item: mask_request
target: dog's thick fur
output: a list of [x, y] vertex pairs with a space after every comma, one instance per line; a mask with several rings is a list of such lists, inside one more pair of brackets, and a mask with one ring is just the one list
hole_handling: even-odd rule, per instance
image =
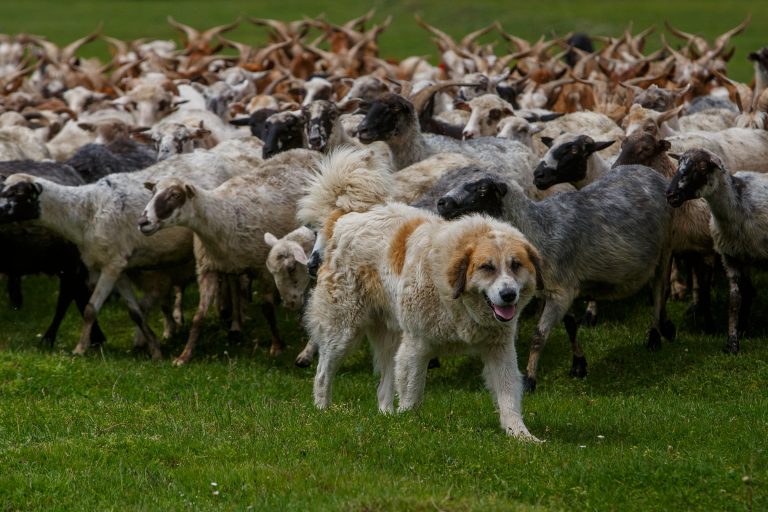
[[[377, 395], [381, 411], [393, 412], [394, 387], [398, 390], [400, 412], [420, 405], [429, 359], [447, 352], [467, 352], [480, 355], [485, 365], [484, 376], [500, 410], [502, 427], [509, 435], [536, 441], [526, 428], [521, 415], [522, 379], [517, 366], [515, 344], [519, 314], [534, 294], [540, 276], [538, 251], [512, 226], [477, 214], [450, 223], [428, 212], [399, 203], [379, 204], [386, 193], [355, 195], [356, 186], [386, 183], [388, 170], [365, 164], [365, 150], [345, 150], [329, 155], [321, 167], [322, 179], [318, 178], [302, 206], [303, 220], [322, 226], [327, 240], [315, 290], [310, 299], [305, 320], [312, 341], [318, 344], [320, 354], [314, 388], [315, 404], [322, 409], [330, 405], [332, 380], [344, 357], [367, 335], [373, 349], [375, 369], [382, 373]], [[355, 203], [355, 211], [347, 212], [345, 206]], [[350, 164], [356, 158], [361, 165]], [[367, 209], [360, 206], [368, 200]]]

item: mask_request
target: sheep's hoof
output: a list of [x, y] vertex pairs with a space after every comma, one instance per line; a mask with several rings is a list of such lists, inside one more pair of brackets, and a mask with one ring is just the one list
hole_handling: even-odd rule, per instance
[[295, 360], [295, 366], [299, 367], [300, 368], [306, 368], [310, 366], [312, 362], [312, 358], [305, 355], [300, 354]]
[[431, 369], [440, 368], [441, 366], [440, 360], [437, 358], [430, 359], [430, 360], [428, 364], [428, 369]]
[[174, 367], [180, 367], [186, 365], [188, 362], [188, 358], [187, 358], [180, 356], [176, 358], [175, 358], [172, 363]]
[[83, 348], [79, 346], [78, 346], [72, 351], [72, 355], [79, 356], [84, 356], [86, 352], [87, 351]]
[[534, 393], [536, 389], [536, 378], [527, 375], [523, 375], [523, 388], [526, 393]]
[[661, 336], [658, 330], [654, 328], [648, 329], [646, 348], [650, 351], [657, 351], [661, 349]]
[[570, 376], [581, 379], [585, 378], [587, 374], [587, 362], [585, 356], [577, 356], [573, 355], [572, 366], [569, 373]]
[[270, 356], [275, 357], [276, 357], [282, 354], [285, 348], [281, 345], [272, 345], [270, 348]]
[[229, 330], [227, 334], [228, 341], [232, 343], [239, 343], [243, 341], [243, 335], [242, 331], [233, 330]]
[[738, 354], [739, 350], [739, 343], [738, 339], [733, 337], [729, 337], [727, 343], [723, 348], [723, 352], [729, 354]]
[[590, 311], [586, 311], [582, 317], [580, 321], [581, 326], [590, 327], [594, 327], [597, 322], [597, 317]]
[[676, 328], [674, 324], [671, 320], [667, 319], [662, 322], [660, 326], [661, 335], [669, 341], [674, 341], [676, 336]]

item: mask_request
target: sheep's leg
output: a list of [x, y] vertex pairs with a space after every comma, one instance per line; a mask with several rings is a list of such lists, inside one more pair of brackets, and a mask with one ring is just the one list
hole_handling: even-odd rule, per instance
[[74, 355], [84, 355], [87, 351], [90, 345], [91, 334], [99, 312], [104, 303], [109, 296], [122, 273], [122, 269], [118, 270], [114, 269], [103, 269], [99, 276], [94, 290], [83, 312], [83, 327], [79, 341], [73, 352]]
[[706, 256], [699, 254], [692, 255], [693, 273], [693, 302], [691, 308], [695, 324], [702, 318], [704, 323], [704, 329], [708, 331], [712, 331], [711, 292], [711, 286], [713, 271], [713, 262], [710, 256]]
[[150, 353], [153, 360], [158, 360], [162, 358], [162, 353], [155, 336], [148, 324], [133, 290], [133, 285], [127, 277], [121, 276], [117, 281], [116, 285], [118, 291], [125, 301], [128, 308], [130, 317], [138, 327], [147, 342]]
[[578, 324], [572, 314], [566, 314], [563, 319], [564, 326], [568, 335], [572, 350], [572, 366], [569, 375], [578, 378], [584, 378], [587, 374], [587, 362], [582, 348], [577, 339]]
[[680, 258], [675, 257], [671, 263], [670, 286], [670, 291], [672, 299], [677, 300], [684, 300], [688, 289], [688, 284], [680, 269], [680, 264], [679, 266]]
[[218, 290], [219, 277], [216, 272], [209, 271], [205, 271], [198, 277], [199, 295], [199, 300], [198, 307], [193, 319], [187, 343], [182, 353], [172, 362], [176, 366], [180, 366], [188, 363], [192, 356], [193, 350], [201, 332], [203, 323], [208, 310]]
[[[532, 337], [526, 375], [524, 384], [526, 392], [534, 392], [536, 387], [537, 369], [541, 353], [548, 340], [552, 328], [560, 322], [572, 304], [573, 298], [571, 295], [566, 297], [548, 297], [545, 302], [544, 309]], [[586, 361], [584, 363], [586, 367]]]
[[424, 392], [428, 362], [432, 355], [422, 343], [403, 332], [402, 340], [395, 356], [395, 380], [399, 398], [398, 413], [416, 408], [421, 404]]
[[332, 387], [333, 379], [344, 359], [360, 342], [362, 337], [360, 333], [355, 332], [347, 328], [343, 328], [343, 331], [332, 337], [324, 335], [316, 342], [319, 348], [319, 355], [313, 390], [315, 406], [320, 409], [325, 409], [330, 406], [332, 399]]
[[581, 320], [581, 325], [593, 327], [597, 322], [598, 307], [596, 301], [589, 301], [586, 308], [585, 312]]
[[730, 301], [729, 306], [728, 329], [728, 336], [726, 344], [723, 349], [724, 352], [735, 354], [739, 352], [739, 327], [742, 323], [740, 320], [740, 315], [742, 311], [742, 297], [740, 285], [743, 281], [742, 274], [744, 269], [740, 262], [723, 255], [722, 260], [729, 283]]
[[393, 404], [394, 398], [395, 376], [395, 357], [400, 343], [401, 333], [397, 331], [384, 330], [381, 332], [374, 332], [368, 333], [368, 338], [372, 348], [373, 354], [374, 371], [380, 374], [380, 379], [377, 391], [377, 395], [379, 411], [386, 414], [394, 413], [394, 408]]
[[176, 328], [181, 328], [184, 322], [183, 299], [184, 287], [177, 285], [173, 287], [174, 295], [174, 303], [172, 315], [172, 318], [175, 323]]
[[[84, 269], [72, 278], [73, 290], [73, 295], [75, 303], [81, 315], [84, 317], [85, 311], [92, 293], [87, 284], [85, 274], [87, 271]], [[95, 321], [91, 333], [91, 345], [98, 346], [102, 345], [106, 338], [97, 321]]]
[[305, 346], [301, 353], [297, 357], [294, 364], [298, 367], [303, 368], [309, 367], [311, 365], [312, 361], [317, 353], [318, 349], [317, 345], [310, 339]]
[[54, 316], [41, 341], [52, 347], [54, 345], [58, 330], [69, 306], [74, 298], [74, 286], [73, 279], [68, 273], [64, 272], [59, 275], [59, 288], [56, 307]]
[[220, 274], [218, 285], [218, 289], [216, 301], [217, 302], [220, 321], [224, 324], [231, 323], [233, 313], [230, 290], [230, 281], [227, 274]]
[[[484, 364], [483, 376], [499, 411], [501, 427], [507, 434], [526, 441], [540, 442], [537, 438], [531, 435], [524, 423], [522, 415], [522, 397], [523, 393], [522, 376], [517, 366], [517, 360], [515, 348], [513, 342], [502, 345], [492, 345], [485, 347], [481, 352], [481, 357]], [[575, 322], [574, 317], [569, 317]]]
[[242, 296], [240, 284], [240, 276], [237, 274], [226, 274], [226, 280], [228, 284], [229, 298], [229, 302], [231, 305], [231, 321], [228, 333], [228, 339], [233, 342], [237, 342], [241, 341], [243, 336], [242, 331], [242, 315], [241, 302]]
[[670, 341], [674, 340], [676, 332], [675, 326], [667, 317], [666, 306], [666, 302], [668, 294], [668, 287], [671, 264], [671, 258], [669, 254], [665, 252], [660, 259], [659, 263], [656, 268], [652, 284], [653, 312], [653, 324], [647, 333], [647, 341], [646, 348], [653, 351], [661, 349], [661, 336]]
[[737, 326], [740, 337], [744, 337], [748, 327], [750, 313], [755, 291], [751, 281], [748, 268], [744, 267], [742, 272], [741, 279], [739, 283], [739, 287], [741, 296], [741, 306], [739, 314], [739, 321]]
[[277, 356], [283, 352], [285, 345], [280, 336], [278, 328], [273, 304], [269, 301], [264, 301], [261, 306], [261, 310], [266, 319], [270, 329], [271, 335], [271, 339], [270, 356]]
[[11, 273], [7, 275], [7, 290], [9, 297], [10, 304], [14, 310], [20, 310], [23, 304], [23, 297], [21, 283], [21, 274]]

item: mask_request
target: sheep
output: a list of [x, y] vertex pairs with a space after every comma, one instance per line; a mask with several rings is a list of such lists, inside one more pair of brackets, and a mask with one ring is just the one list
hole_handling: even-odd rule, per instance
[[[0, 245], [5, 249], [0, 252], [0, 272], [6, 274], [8, 279], [8, 291], [12, 306], [18, 309], [22, 306], [21, 276], [30, 274], [41, 273], [58, 276], [59, 280], [59, 291], [54, 317], [42, 338], [43, 342], [53, 345], [61, 322], [70, 304], [74, 300], [82, 314], [90, 294], [87, 284], [87, 272], [80, 260], [80, 256], [75, 246], [42, 227], [19, 224], [0, 225]], [[48, 178], [58, 183], [73, 186], [85, 184], [83, 180], [74, 169], [66, 165], [50, 162], [18, 161], [0, 162], [0, 184], [8, 176], [20, 172]], [[102, 343], [105, 338], [100, 328], [95, 324], [90, 340], [97, 345]]]
[[[713, 242], [709, 227], [710, 215], [709, 207], [703, 198], [686, 201], [674, 214], [672, 228], [672, 249], [674, 254], [682, 254], [691, 260], [695, 281], [693, 301], [691, 311], [695, 318], [703, 318], [707, 329], [711, 326], [710, 295], [710, 282], [713, 269], [710, 263], [713, 252]], [[670, 143], [659, 136], [657, 126], [651, 122], [643, 130], [637, 131], [626, 138], [622, 145], [622, 151], [613, 166], [635, 164], [644, 165], [654, 169], [670, 181], [678, 170], [676, 164], [666, 153], [670, 148]], [[672, 289], [684, 290], [684, 285], [676, 283], [673, 277]]]
[[495, 94], [485, 94], [473, 98], [467, 103], [458, 103], [457, 107], [463, 109], [468, 109], [472, 112], [468, 121], [467, 121], [462, 133], [463, 139], [471, 139], [480, 136], [495, 136], [497, 133], [497, 127], [500, 121], [505, 118], [514, 115], [513, 106]]
[[527, 370], [527, 390], [535, 390], [539, 357], [552, 327], [565, 317], [573, 352], [571, 375], [583, 378], [586, 374], [586, 359], [576, 339], [577, 326], [574, 317], [566, 316], [575, 297], [586, 296], [597, 300], [622, 298], [637, 292], [647, 281], [652, 280], [654, 304], [653, 324], [647, 335], [648, 349], [659, 349], [661, 336], [671, 340], [675, 333], [674, 325], [667, 319], [665, 305], [670, 256], [671, 210], [663, 197], [668, 182], [655, 171], [643, 166], [623, 166], [604, 176], [594, 183], [578, 191], [559, 195], [537, 202], [531, 201], [517, 183], [503, 180], [493, 175], [455, 188], [438, 201], [438, 211], [444, 217], [450, 218], [467, 213], [501, 211], [500, 217], [519, 229], [539, 250], [543, 259], [542, 264], [544, 308], [533, 336]]
[[174, 265], [192, 257], [192, 233], [180, 227], [168, 230], [150, 241], [135, 229], [135, 223], [148, 199], [143, 182], [173, 174], [204, 186], [212, 187], [237, 174], [247, 172], [250, 168], [236, 159], [212, 152], [198, 151], [193, 153], [174, 157], [137, 172], [110, 175], [94, 183], [77, 187], [65, 187], [44, 179], [22, 174], [15, 174], [7, 179], [3, 191], [4, 199], [0, 216], [2, 222], [36, 219], [39, 224], [50, 229], [76, 245], [86, 266], [93, 276], [98, 276], [95, 288], [85, 309], [83, 330], [73, 354], [82, 355], [89, 349], [91, 331], [99, 311], [115, 286], [127, 303], [130, 315], [147, 341], [153, 359], [160, 359], [161, 353], [154, 334], [147, 324], [133, 291], [130, 281], [124, 273], [125, 269]]
[[337, 105], [331, 101], [318, 99], [304, 106], [302, 110], [304, 117], [305, 135], [310, 149], [322, 152], [326, 152], [344, 144], [357, 144], [354, 140], [349, 137], [341, 125], [341, 115], [357, 108], [358, 103], [355, 99], [345, 103], [343, 107]]
[[[610, 140], [621, 141], [624, 137], [624, 131], [609, 117], [601, 113], [585, 111], [569, 113], [549, 121], [539, 123], [541, 130], [534, 138], [538, 155], [544, 155], [547, 151], [547, 146], [540, 142], [546, 137], [553, 139], [557, 138], [560, 134], [568, 132], [590, 136], [595, 140]], [[603, 157], [608, 159], [616, 156], [619, 151], [618, 144], [602, 152]]]
[[[274, 283], [269, 279], [266, 264], [269, 247], [263, 235], [268, 231], [283, 236], [297, 227], [296, 204], [310, 178], [309, 168], [319, 161], [320, 154], [306, 150], [294, 150], [277, 155], [250, 173], [232, 178], [215, 188], [208, 189], [186, 180], [181, 176], [166, 176], [158, 181], [145, 183], [153, 193], [138, 221], [140, 232], [148, 236], [183, 226], [195, 232], [195, 255], [200, 295], [200, 299], [185, 349], [174, 361], [174, 365], [180, 366], [189, 362], [201, 330], [202, 324], [216, 289], [217, 274], [222, 273], [233, 274], [248, 273], [256, 282], [263, 301], [262, 310], [268, 321], [272, 334], [271, 355], [282, 353], [284, 345], [278, 333], [273, 307], [275, 302]], [[240, 310], [233, 306], [236, 316]]]
[[509, 116], [500, 120], [497, 126], [497, 137], [516, 141], [526, 146], [533, 151], [538, 153], [537, 148], [534, 144], [533, 136], [543, 130], [543, 126], [539, 125], [535, 126], [523, 118], [515, 116]]
[[108, 144], [87, 144], [78, 149], [65, 163], [72, 167], [82, 176], [86, 183], [92, 183], [110, 174], [137, 171], [156, 163], [156, 159], [151, 150], [143, 145], [126, 138], [119, 138]]
[[720, 254], [730, 285], [730, 301], [727, 340], [723, 350], [727, 353], [736, 354], [740, 347], [740, 338], [748, 326], [748, 317], [754, 293], [749, 274], [749, 264], [768, 260], [768, 246], [765, 235], [768, 231], [768, 211], [765, 206], [768, 201], [768, 177], [759, 173], [743, 171], [732, 174], [719, 156], [706, 149], [691, 149], [680, 155], [670, 155], [679, 159], [679, 166], [667, 190], [667, 199], [672, 207], [680, 207], [687, 201], [702, 197], [709, 205], [711, 212], [710, 228], [715, 250]]
[[678, 153], [697, 148], [705, 149], [719, 156], [727, 169], [741, 170], [746, 169], [762, 172], [768, 172], [768, 131], [745, 128], [731, 128], [714, 133], [702, 131], [680, 133], [672, 136], [665, 137], [671, 144], [672, 151]]
[[530, 173], [536, 162], [536, 158], [529, 149], [521, 144], [502, 139], [487, 137], [462, 141], [440, 136], [424, 136], [420, 131], [415, 111], [412, 104], [400, 96], [393, 94], [385, 94], [375, 101], [370, 103], [365, 118], [359, 128], [358, 139], [366, 145], [378, 140], [386, 142], [392, 153], [393, 164], [396, 169], [402, 169], [437, 153], [456, 152], [463, 153], [484, 162], [490, 169], [497, 169], [506, 174], [512, 173], [534, 198], [541, 195], [533, 185]]
[[36, 138], [33, 130], [22, 126], [8, 126], [0, 129], [0, 161], [13, 160], [34, 160], [38, 161], [51, 158], [51, 155], [46, 146]]

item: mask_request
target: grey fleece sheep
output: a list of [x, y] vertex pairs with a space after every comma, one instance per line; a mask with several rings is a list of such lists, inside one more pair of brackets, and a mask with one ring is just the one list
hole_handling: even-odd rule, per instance
[[565, 318], [573, 352], [572, 376], [582, 377], [586, 374], [586, 359], [576, 339], [577, 326], [572, 316], [566, 316], [575, 297], [582, 296], [598, 300], [623, 298], [636, 292], [646, 283], [652, 280], [654, 303], [653, 324], [648, 333], [647, 344], [650, 349], [658, 349], [661, 335], [670, 340], [674, 335], [674, 326], [666, 317], [665, 303], [670, 256], [671, 210], [665, 201], [666, 180], [653, 170], [643, 166], [622, 166], [577, 192], [561, 194], [538, 202], [530, 201], [517, 183], [505, 182], [492, 175], [456, 188], [439, 200], [438, 209], [442, 216], [453, 217], [472, 212], [490, 213], [500, 209], [502, 218], [518, 228], [539, 250], [544, 260], [542, 265], [544, 309], [533, 337], [527, 371], [527, 386], [529, 390], [535, 389], [538, 360], [553, 326]]

